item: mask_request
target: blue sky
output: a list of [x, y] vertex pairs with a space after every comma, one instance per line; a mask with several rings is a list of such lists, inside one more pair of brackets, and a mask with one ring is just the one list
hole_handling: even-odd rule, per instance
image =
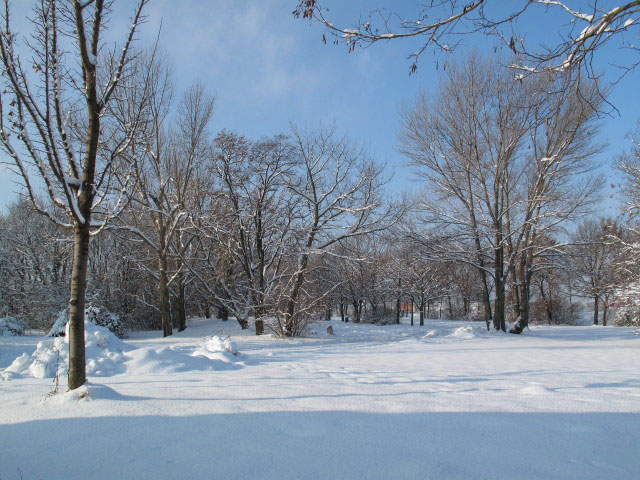
[[[202, 81], [218, 98], [212, 127], [215, 132], [224, 128], [253, 138], [287, 132], [290, 122], [309, 127], [334, 123], [337, 129], [368, 148], [372, 156], [396, 172], [391, 186], [394, 190], [415, 189], [410, 172], [404, 165], [404, 159], [395, 151], [398, 128], [398, 107], [414, 98], [419, 90], [433, 88], [437, 82], [434, 55], [425, 54], [417, 73], [409, 77], [407, 54], [415, 50], [416, 43], [411, 41], [395, 41], [348, 53], [345, 47], [321, 43], [323, 31], [320, 25], [294, 19], [291, 14], [297, 0], [152, 0], [147, 9], [148, 21], [138, 35], [139, 46], [148, 46], [154, 41], [162, 20], [160, 44], [173, 63], [177, 87], [185, 88], [194, 80]], [[611, 144], [601, 160], [607, 161], [626, 146], [624, 135], [640, 116], [640, 72], [636, 71], [624, 78], [614, 90], [610, 99], [620, 112], [607, 119], [602, 138]], [[357, 20], [359, 14], [386, 3], [408, 14], [414, 10], [416, 1], [342, 1], [330, 0], [324, 3], [334, 8], [331, 15], [346, 24]], [[549, 26], [550, 20], [562, 21], [564, 17], [541, 12], [520, 22], [519, 28], [529, 32], [529, 41], [552, 40], [555, 33]], [[123, 36], [134, 1], [117, 1], [108, 36], [115, 39]], [[17, 178], [0, 165], [0, 209], [15, 199], [20, 187], [16, 184]], [[476, 36], [464, 38], [455, 55], [463, 55], [472, 49], [492, 51], [495, 40]], [[24, 25], [30, 2], [14, 0], [16, 26]], [[624, 58], [616, 49], [603, 55], [601, 70], [612, 79], [615, 72], [606, 62]]]

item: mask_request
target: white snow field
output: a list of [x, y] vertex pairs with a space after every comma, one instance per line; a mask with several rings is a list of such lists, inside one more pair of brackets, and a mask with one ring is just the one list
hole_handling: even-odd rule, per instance
[[[157, 332], [135, 333], [124, 342], [95, 341], [89, 385], [70, 394], [47, 395], [54, 384], [45, 367], [28, 369], [38, 342], [56, 341], [33, 335], [0, 338], [0, 412], [0, 480], [24, 479], [581, 479], [640, 479], [640, 337], [630, 328], [600, 327], [535, 327], [521, 336], [485, 332], [481, 323], [428, 321], [425, 327], [353, 325], [335, 321], [318, 323], [309, 338], [285, 340], [240, 331], [234, 321], [192, 320], [187, 330], [163, 340]], [[20, 357], [12, 372], [4, 370]], [[324, 333], [330, 323], [336, 335]], [[46, 353], [46, 342], [37, 355]], [[107, 368], [98, 368], [102, 357]]]

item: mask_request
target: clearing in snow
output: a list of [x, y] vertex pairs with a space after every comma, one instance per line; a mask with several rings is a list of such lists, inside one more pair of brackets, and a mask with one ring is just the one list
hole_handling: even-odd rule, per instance
[[[640, 473], [640, 337], [630, 328], [602, 327], [535, 327], [521, 336], [484, 331], [484, 324], [427, 320], [426, 327], [354, 325], [335, 321], [318, 323], [309, 338], [284, 340], [269, 336], [255, 337], [232, 321], [192, 319], [187, 330], [164, 339], [156, 332], [134, 332], [128, 340], [113, 339], [96, 328], [87, 333], [94, 343], [88, 350], [89, 384], [73, 392], [50, 395], [55, 382], [45, 361], [34, 367], [34, 360], [49, 358], [53, 346], [64, 353], [64, 340], [32, 335], [0, 337], [0, 446], [0, 476], [1, 480], [152, 478], [224, 479], [229, 478], [292, 479], [469, 479], [633, 479]], [[335, 335], [324, 333], [330, 323]]]

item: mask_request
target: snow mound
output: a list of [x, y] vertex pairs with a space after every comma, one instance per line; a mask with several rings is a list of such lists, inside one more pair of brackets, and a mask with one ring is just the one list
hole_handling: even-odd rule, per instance
[[473, 339], [478, 337], [478, 329], [473, 326], [464, 326], [455, 329], [447, 336], [460, 339]]
[[545, 395], [554, 391], [539, 384], [532, 384], [518, 390], [518, 393], [526, 395]]
[[126, 361], [127, 373], [132, 374], [155, 375], [166, 375], [189, 371], [211, 371], [241, 368], [237, 357], [238, 352], [235, 343], [228, 339], [223, 340], [217, 336], [207, 340], [200, 346], [191, 351], [186, 351], [179, 345], [166, 346], [158, 348], [150, 347], [137, 349], [126, 353]]
[[[206, 338], [203, 342], [195, 344], [178, 344], [167, 346], [131, 349], [107, 328], [85, 321], [86, 372], [88, 376], [104, 377], [120, 374], [141, 374], [162, 375], [190, 371], [206, 371], [225, 370], [242, 368], [237, 344], [229, 338], [223, 338], [216, 336]], [[68, 361], [68, 326], [63, 337], [58, 337], [39, 342], [32, 355], [23, 354], [16, 358], [10, 366], [0, 373], [0, 378], [5, 381], [26, 376], [41, 378], [66, 377]]]
[[467, 325], [451, 329], [452, 328], [442, 329], [434, 329], [427, 332], [422, 338], [426, 340], [438, 338], [440, 342], [444, 341], [459, 340], [467, 340], [485, 337], [490, 334], [484, 326]]
[[0, 319], [0, 335], [8, 335], [19, 336], [24, 335], [26, 328], [24, 324], [13, 317], [5, 317]]
[[[60, 337], [49, 340], [39, 342], [34, 353], [30, 356], [25, 353], [15, 359], [11, 365], [5, 369], [3, 373], [33, 376], [35, 378], [52, 378], [57, 375], [61, 377], [66, 376], [68, 360], [68, 331], [64, 338]], [[124, 343], [106, 328], [98, 326], [85, 321], [86, 375], [99, 376], [109, 376], [123, 371], [123, 355]]]
[[113, 400], [128, 399], [114, 390], [104, 385], [93, 384], [87, 381], [84, 385], [76, 389], [55, 394], [48, 395], [42, 403], [46, 403], [59, 405], [103, 399], [108, 400]]
[[220, 353], [228, 359], [228, 354], [235, 356], [239, 354], [237, 344], [229, 338], [223, 338], [214, 335], [202, 344], [203, 345], [192, 352], [192, 356], [203, 356], [212, 359], [220, 359]]

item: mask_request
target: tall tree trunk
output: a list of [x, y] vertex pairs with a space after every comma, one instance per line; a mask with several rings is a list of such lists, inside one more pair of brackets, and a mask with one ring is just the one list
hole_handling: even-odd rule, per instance
[[168, 281], [167, 276], [167, 264], [166, 259], [162, 253], [159, 257], [159, 280], [158, 284], [161, 319], [163, 334], [163, 338], [172, 335], [172, 328], [170, 314]]
[[401, 299], [399, 295], [396, 299], [396, 305], [395, 318], [395, 322], [398, 326], [400, 323], [400, 319], [401, 303]]
[[340, 314], [341, 320], [343, 323], [345, 320], [345, 302], [344, 298], [341, 297], [339, 306], [340, 310]]
[[598, 295], [594, 295], [594, 310], [593, 321], [593, 325], [598, 325], [599, 307], [599, 297]]
[[602, 322], [602, 326], [607, 326], [607, 320], [608, 304], [608, 300], [605, 296], [605, 298], [603, 301], [603, 307]]
[[517, 273], [515, 264], [508, 266], [512, 276], [512, 283], [511, 292], [513, 307], [513, 313], [515, 316], [513, 322], [516, 323], [522, 318], [522, 308], [520, 292], [521, 286], [519, 281], [519, 277]]
[[424, 299], [422, 299], [420, 305], [420, 323], [419, 321], [420, 326], [424, 326], [425, 310], [425, 303]]
[[511, 333], [520, 334], [528, 326], [530, 314], [530, 290], [532, 275], [532, 270], [527, 263], [523, 263], [518, 269], [516, 273], [518, 279], [517, 284], [519, 288], [519, 314], [517, 319], [513, 326], [509, 331]]
[[414, 303], [412, 298], [410, 305], [411, 305], [410, 318], [411, 326], [414, 326]]
[[[309, 259], [309, 256], [305, 254], [302, 257], [298, 265], [298, 270], [295, 277], [289, 298], [284, 316], [285, 322], [285, 336], [290, 337], [299, 334], [299, 324], [300, 320], [296, 318], [296, 309], [300, 290], [304, 282], [304, 273], [307, 267]], [[307, 242], [307, 246], [310, 248], [312, 241], [312, 239]]]
[[553, 314], [551, 306], [549, 301], [544, 290], [544, 285], [543, 280], [541, 280], [539, 286], [539, 290], [541, 298], [542, 299], [545, 306], [548, 322], [549, 325], [552, 325], [553, 321]]
[[[506, 331], [505, 314], [505, 296], [504, 273], [504, 261], [503, 257], [504, 253], [504, 248], [501, 246], [495, 249], [495, 291], [494, 314], [494, 329], [499, 330]], [[500, 238], [498, 235], [498, 245], [500, 242]]]
[[186, 297], [185, 286], [184, 281], [180, 280], [179, 289], [176, 306], [177, 314], [177, 322], [178, 332], [186, 330]]
[[89, 228], [83, 225], [79, 225], [74, 228], [74, 246], [70, 290], [69, 313], [69, 355], [68, 378], [68, 388], [72, 390], [82, 386], [86, 380], [84, 323], [85, 297], [87, 281], [87, 272], [89, 252], [89, 243], [90, 237]]
[[264, 334], [264, 320], [261, 318], [256, 318], [255, 323], [255, 329], [256, 335], [260, 335]]

